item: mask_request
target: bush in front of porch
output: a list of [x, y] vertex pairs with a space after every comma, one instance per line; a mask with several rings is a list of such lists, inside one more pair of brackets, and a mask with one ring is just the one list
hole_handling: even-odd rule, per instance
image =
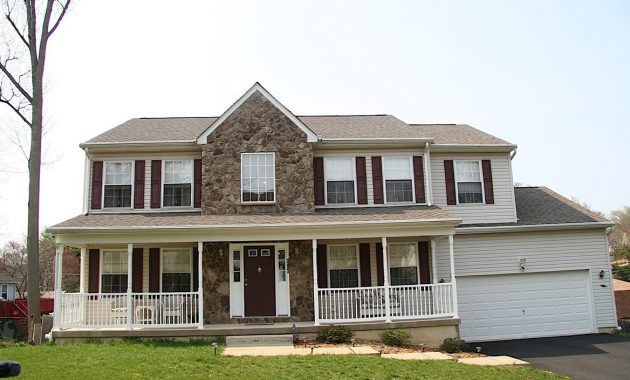
[[21, 362], [22, 368], [21, 378], [28, 379], [52, 378], [56, 379], [71, 378], [136, 378], [143, 379], [162, 378], [171, 379], [220, 378], [243, 379], [258, 378], [291, 379], [295, 378], [308, 379], [356, 378], [385, 379], [398, 378], [431, 379], [562, 379], [552, 373], [524, 367], [483, 367], [471, 366], [449, 361], [402, 361], [383, 358], [376, 356], [350, 355], [331, 356], [327, 355], [271, 357], [226, 357], [212, 354], [212, 348], [207, 341], [187, 343], [183, 342], [151, 341], [146, 342], [124, 341], [110, 344], [94, 344], [90, 343], [61, 346], [50, 344], [38, 346], [13, 345], [0, 348], [0, 358]]

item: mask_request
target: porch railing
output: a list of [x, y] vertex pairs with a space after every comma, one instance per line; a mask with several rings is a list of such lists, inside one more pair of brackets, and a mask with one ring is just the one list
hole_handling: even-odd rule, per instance
[[197, 326], [199, 313], [198, 292], [178, 292], [176, 293], [132, 293], [130, 301], [127, 293], [68, 293], [62, 294], [59, 320], [60, 328], [103, 327], [190, 327]]
[[436, 317], [445, 317], [454, 316], [454, 312], [452, 292], [452, 285], [448, 283], [398, 286], [389, 286], [389, 306], [390, 315], [387, 315], [385, 287], [332, 288], [318, 290], [319, 304], [319, 318], [321, 322], [328, 323], [343, 322], [378, 321], [392, 319], [414, 319]]

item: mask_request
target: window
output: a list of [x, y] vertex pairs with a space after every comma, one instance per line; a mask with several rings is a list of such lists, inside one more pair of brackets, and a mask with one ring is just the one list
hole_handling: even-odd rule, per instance
[[385, 182], [386, 202], [390, 203], [401, 202], [413, 202], [412, 166], [410, 157], [383, 157], [383, 177]]
[[355, 203], [355, 189], [354, 160], [350, 157], [345, 158], [324, 158], [325, 167], [324, 171], [326, 179], [326, 198], [328, 204], [350, 204]]
[[458, 201], [460, 204], [473, 203], [483, 203], [482, 181], [479, 161], [455, 161], [455, 173]]
[[4, 300], [8, 300], [8, 285], [6, 284], [2, 284], [1, 287], [0, 298], [2, 298]]
[[163, 207], [192, 206], [191, 199], [191, 194], [193, 183], [193, 162], [190, 160], [186, 160], [182, 161], [164, 161], [163, 201]]
[[279, 250], [278, 253], [278, 263], [279, 281], [281, 282], [286, 282], [287, 266], [286, 258], [287, 259], [286, 255], [285, 250]]
[[233, 254], [233, 273], [234, 279], [233, 277], [233, 282], [240, 282], [241, 276], [241, 268], [240, 251], [234, 251]]
[[416, 249], [416, 244], [412, 243], [406, 244], [389, 244], [390, 281], [392, 286], [401, 285], [414, 285], [418, 284], [418, 255]]
[[329, 246], [329, 280], [331, 288], [341, 288], [358, 287], [359, 283], [357, 245], [340, 245], [338, 246]]
[[101, 293], [123, 293], [127, 292], [128, 271], [128, 252], [124, 250], [102, 250]]
[[274, 153], [243, 153], [241, 157], [241, 173], [242, 203], [255, 202], [275, 202], [275, 157]]
[[104, 208], [131, 207], [132, 181], [132, 164], [131, 160], [126, 162], [105, 162], [104, 168], [105, 170], [105, 176], [103, 196], [104, 198]]
[[192, 287], [192, 251], [189, 249], [162, 249], [162, 292], [190, 292]]

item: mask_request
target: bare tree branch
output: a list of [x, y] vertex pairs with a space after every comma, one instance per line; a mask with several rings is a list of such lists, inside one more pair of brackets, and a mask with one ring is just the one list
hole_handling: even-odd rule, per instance
[[19, 29], [12, 18], [11, 19], [11, 14], [10, 9], [9, 11], [5, 16], [7, 20], [21, 40], [26, 46], [27, 48], [31, 48], [28, 42], [21, 31]]
[[11, 100], [7, 99], [0, 97], [0, 103], [3, 103], [8, 105], [27, 125], [31, 126], [31, 122], [23, 115], [19, 107], [14, 106], [10, 101]]
[[71, 0], [68, 0], [64, 5], [61, 1], [57, 0], [57, 1], [62, 8], [61, 12], [53, 26], [48, 33], [49, 36], [52, 35], [59, 25], [65, 14], [70, 4]]
[[11, 58], [6, 58], [8, 59], [4, 62], [0, 62], [0, 69], [11, 82], [30, 103], [32, 103], [32, 97], [20, 83], [15, 78], [9, 70], [7, 69], [6, 64]]

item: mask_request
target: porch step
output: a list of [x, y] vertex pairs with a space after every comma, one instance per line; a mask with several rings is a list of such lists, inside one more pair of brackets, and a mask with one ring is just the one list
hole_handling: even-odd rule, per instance
[[226, 336], [226, 346], [231, 347], [247, 347], [270, 346], [293, 346], [293, 336], [288, 334], [284, 335], [262, 335]]

